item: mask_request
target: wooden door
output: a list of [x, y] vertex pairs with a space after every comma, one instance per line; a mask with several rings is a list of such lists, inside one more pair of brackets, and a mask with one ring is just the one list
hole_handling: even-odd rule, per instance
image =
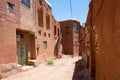
[[18, 44], [17, 48], [18, 58], [18, 64], [25, 65], [27, 61], [27, 48], [26, 44]]

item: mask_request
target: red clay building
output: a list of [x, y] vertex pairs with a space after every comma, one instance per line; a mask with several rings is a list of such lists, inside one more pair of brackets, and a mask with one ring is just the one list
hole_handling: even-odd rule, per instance
[[58, 53], [57, 47], [58, 49], [61, 48], [60, 45], [60, 39], [59, 41], [60, 35], [60, 25], [54, 18], [51, 11], [52, 9], [51, 5], [49, 5], [45, 2], [47, 1], [41, 1], [39, 0], [39, 2], [37, 2], [37, 17], [38, 21], [37, 30], [38, 35], [36, 36], [38, 36], [37, 39], [37, 53], [38, 63], [40, 63], [51, 57], [52, 58], [55, 54], [55, 57]]
[[71, 20], [67, 20], [59, 22], [60, 24], [62, 36], [62, 42], [61, 42], [63, 46], [63, 53], [66, 54], [70, 54], [76, 56], [78, 56], [80, 53], [79, 49], [80, 51], [80, 28], [81, 30], [80, 22], [79, 21], [70, 19]]
[[62, 51], [62, 47], [60, 43], [61, 39], [60, 32], [60, 25], [54, 18], [51, 11], [52, 7], [44, 0], [0, 0], [0, 45], [1, 43], [0, 50], [0, 72], [7, 69], [10, 69], [17, 64], [24, 65], [28, 64], [31, 65], [36, 65], [48, 59], [50, 59], [54, 57], [54, 56], [58, 56]]
[[81, 48], [82, 54], [82, 56], [86, 63], [88, 68], [89, 68], [90, 64], [89, 65], [90, 60], [89, 62], [90, 54], [90, 37], [89, 28], [85, 26], [83, 28], [82, 26], [81, 32], [82, 36], [81, 41], [82, 50]]
[[90, 46], [89, 65], [90, 65], [89, 69], [91, 73], [92, 76], [95, 77], [96, 80], [119, 80], [120, 78], [120, 63], [119, 65], [120, 59], [120, 45], [119, 41], [120, 41], [120, 8], [120, 0], [112, 1], [114, 0], [92, 0], [89, 7], [89, 11], [86, 23], [86, 27], [88, 28], [89, 35], [90, 33], [89, 39], [90, 37], [89, 43], [90, 41]]
[[16, 60], [18, 59], [17, 54], [17, 48], [16, 44], [17, 46], [16, 37], [16, 28], [20, 26], [20, 14], [19, 10], [20, 2], [17, 0], [0, 0], [0, 46], [1, 44], [0, 49], [0, 73], [2, 68], [2, 70], [3, 70], [9, 67], [9, 65], [7, 64], [15, 63], [19, 62]]

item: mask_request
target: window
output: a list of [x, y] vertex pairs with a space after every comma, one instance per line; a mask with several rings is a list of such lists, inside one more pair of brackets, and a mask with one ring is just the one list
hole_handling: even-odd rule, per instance
[[47, 12], [46, 17], [46, 28], [49, 29], [50, 29], [50, 16]]
[[60, 32], [58, 27], [58, 35], [59, 37], [59, 32]]
[[41, 31], [38, 31], [38, 34], [41, 35]]
[[12, 14], [14, 14], [14, 5], [10, 3], [8, 3], [8, 12]]
[[74, 23], [74, 27], [73, 28], [75, 32], [78, 32], [78, 25]]
[[54, 26], [54, 35], [56, 35], [56, 26]]
[[69, 27], [67, 25], [66, 30], [66, 34], [69, 34]]
[[46, 33], [44, 33], [44, 37], [46, 37]]
[[44, 49], [47, 49], [47, 41], [44, 41], [43, 44], [44, 45]]
[[38, 23], [40, 27], [43, 27], [43, 11], [44, 10], [40, 9], [38, 11]]
[[22, 3], [26, 6], [30, 8], [30, 0], [21, 0], [21, 4]]
[[42, 5], [42, 0], [39, 0], [40, 5]]
[[49, 39], [50, 37], [50, 32], [48, 35]]
[[49, 10], [47, 7], [47, 12]]

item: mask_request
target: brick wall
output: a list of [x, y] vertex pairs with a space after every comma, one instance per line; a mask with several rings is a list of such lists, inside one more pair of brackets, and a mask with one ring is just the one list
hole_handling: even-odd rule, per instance
[[[19, 16], [19, 6], [18, 8], [19, 4], [19, 1], [13, 0], [7, 0], [9, 1], [5, 0], [2, 0], [0, 3], [0, 11], [1, 9], [0, 14], [0, 28], [1, 26], [0, 33], [0, 44], [3, 46], [0, 46], [0, 50], [1, 58], [0, 56], [1, 61], [0, 63], [3, 63], [16, 62], [16, 29], [15, 29], [18, 25], [19, 27], [19, 18], [18, 20]], [[7, 3], [9, 2], [15, 6], [14, 9], [14, 14], [12, 14], [8, 13], [7, 7]]]
[[[54, 55], [55, 46], [57, 41], [57, 38], [60, 36], [57, 34], [60, 34], [60, 25], [54, 18], [51, 11], [51, 7], [48, 3], [43, 0], [41, 3], [37, 0], [31, 0], [31, 6], [30, 8], [26, 6], [18, 0], [1, 0], [0, 3], [0, 44], [3, 46], [0, 46], [0, 71], [3, 70], [3, 66], [5, 70], [6, 68], [10, 68], [12, 63], [18, 63], [17, 46], [19, 44], [26, 44], [27, 46], [28, 53], [27, 54], [27, 59], [30, 60], [34, 59], [37, 61], [36, 64], [43, 62], [48, 59], [53, 59]], [[37, 12], [39, 8], [42, 8], [43, 10], [43, 27], [39, 26], [38, 23], [38, 14]], [[8, 2], [13, 5], [14, 5], [14, 14], [12, 14], [8, 13], [7, 6], [7, 4]], [[16, 41], [16, 34], [22, 34], [24, 35], [24, 39], [21, 40], [23, 41]], [[46, 13], [49, 15], [50, 19], [50, 23], [48, 22], [50, 25], [50, 29], [47, 29], [46, 20]], [[47, 43], [47, 49], [44, 49], [44, 45], [43, 42], [46, 41]], [[55, 25], [57, 29], [56, 31], [56, 35], [54, 35], [54, 27]], [[63, 53], [62, 52], [62, 46], [60, 46], [59, 54]], [[46, 37], [45, 35], [46, 33]]]
[[[11, 68], [13, 63], [17, 63], [17, 56], [16, 51], [17, 53], [16, 44], [16, 27], [19, 26], [20, 21], [19, 20], [19, 16], [20, 18], [19, 13], [19, 1], [13, 0], [1, 0], [0, 3], [0, 46], [1, 44], [0, 49], [0, 74], [1, 76], [1, 71], [7, 69]], [[12, 4], [13, 6], [14, 4], [14, 14], [10, 14], [8, 10], [8, 3]]]
[[[119, 28], [120, 24], [119, 23], [120, 19], [119, 16], [120, 12], [119, 11], [120, 7], [117, 5], [120, 5], [120, 1], [119, 0], [115, 1], [111, 0], [92, 0], [92, 3], [90, 7], [87, 19], [86, 26], [89, 27], [89, 25], [91, 30], [92, 28], [92, 38], [91, 36], [93, 43], [92, 41], [91, 49], [94, 49], [91, 52], [91, 60], [90, 58], [91, 66], [91, 74], [94, 70], [95, 71], [96, 77], [97, 80], [118, 80], [120, 75], [119, 70], [118, 68], [120, 67], [119, 62], [120, 61], [118, 57], [120, 56], [119, 54], [120, 52], [118, 48], [120, 47], [119, 40], [119, 33], [120, 35]], [[94, 62], [97, 65], [93, 65]], [[97, 43], [97, 48], [96, 45], [96, 41]], [[96, 36], [97, 34], [97, 38]], [[116, 17], [117, 16], [119, 17]]]
[[[38, 13], [36, 16], [37, 26], [37, 30], [36, 30], [37, 32], [36, 37], [37, 35], [36, 44], [36, 45], [40, 44], [39, 49], [39, 51], [37, 51], [37, 63], [40, 63], [45, 61], [46, 60], [51, 59], [53, 58], [55, 54], [54, 53], [57, 40], [58, 36], [59, 38], [58, 31], [59, 28], [59, 35], [60, 33], [60, 24], [55, 20], [53, 15], [52, 14], [51, 10], [51, 6], [47, 4], [48, 3], [44, 1], [43, 0], [41, 5], [39, 2], [36, 2], [37, 8], [36, 6], [36, 10], [41, 9], [43, 10], [43, 27], [41, 26], [39, 26], [38, 17]], [[50, 29], [47, 29], [47, 26], [46, 17], [48, 14], [50, 18]], [[46, 41], [47, 43], [47, 49], [44, 49], [44, 45], [43, 42]], [[54, 35], [54, 26], [56, 26], [56, 35]], [[37, 46], [36, 46], [37, 48], [39, 47]]]

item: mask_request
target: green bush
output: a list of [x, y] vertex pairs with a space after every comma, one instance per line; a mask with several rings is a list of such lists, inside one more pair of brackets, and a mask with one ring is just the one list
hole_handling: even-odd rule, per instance
[[71, 55], [71, 58], [74, 58], [74, 55]]
[[54, 63], [54, 61], [52, 60], [48, 60], [47, 63], [49, 65], [53, 65]]

